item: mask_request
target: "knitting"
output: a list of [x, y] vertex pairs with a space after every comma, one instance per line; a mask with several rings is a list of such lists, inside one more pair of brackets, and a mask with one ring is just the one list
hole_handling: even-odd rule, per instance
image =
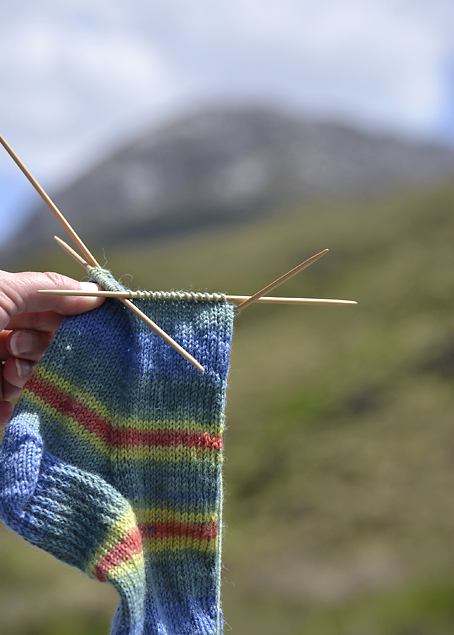
[[0, 448], [0, 518], [29, 542], [101, 581], [109, 581], [119, 592], [120, 602], [113, 621], [112, 635], [218, 635], [223, 631], [220, 604], [220, 540], [222, 493], [222, 438], [225, 398], [234, 308], [221, 295], [214, 301], [159, 299], [138, 300], [136, 305], [206, 367], [205, 374], [194, 368], [121, 304], [111, 299], [95, 311], [65, 319], [20, 397]]

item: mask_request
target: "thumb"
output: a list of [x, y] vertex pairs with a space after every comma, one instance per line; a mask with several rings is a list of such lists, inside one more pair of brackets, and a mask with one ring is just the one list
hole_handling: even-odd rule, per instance
[[6, 328], [11, 318], [22, 313], [53, 311], [61, 315], [70, 315], [85, 312], [100, 306], [105, 298], [87, 297], [61, 297], [49, 295], [37, 294], [38, 289], [94, 290], [99, 290], [99, 286], [93, 283], [80, 282], [59, 274], [51, 272], [44, 273], [38, 272], [30, 272], [12, 273], [0, 271], [0, 331]]

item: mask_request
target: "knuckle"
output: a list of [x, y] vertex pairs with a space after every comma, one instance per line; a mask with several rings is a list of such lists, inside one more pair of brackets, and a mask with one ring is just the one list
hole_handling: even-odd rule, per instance
[[12, 275], [2, 272], [0, 294], [0, 323], [4, 329], [9, 320], [9, 317], [18, 314], [22, 309], [24, 304], [23, 300]]
[[68, 283], [68, 279], [64, 276], [63, 275], [56, 272], [45, 272], [44, 274], [51, 284], [53, 286], [57, 288], [63, 288], [67, 287]]

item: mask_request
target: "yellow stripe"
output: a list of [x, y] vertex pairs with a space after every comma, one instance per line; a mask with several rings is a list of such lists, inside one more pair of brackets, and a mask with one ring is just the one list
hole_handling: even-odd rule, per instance
[[[105, 576], [108, 581], [114, 582], [126, 574], [138, 570], [143, 569], [144, 565], [144, 556], [142, 552], [134, 556], [126, 561], [119, 564], [112, 568], [107, 572]], [[141, 578], [145, 577], [143, 572], [141, 572]]]
[[136, 429], [143, 431], [159, 431], [174, 430], [196, 432], [208, 432], [215, 435], [220, 436], [224, 430], [224, 425], [210, 424], [201, 424], [193, 420], [182, 420], [175, 421], [166, 419], [158, 420], [144, 420], [131, 417], [122, 417], [117, 414], [111, 412], [103, 403], [98, 400], [91, 394], [86, 392], [82, 392], [76, 385], [71, 383], [55, 373], [38, 365], [35, 371], [36, 375], [49, 382], [61, 390], [69, 394], [75, 395], [84, 405], [88, 407], [96, 414], [110, 422], [112, 427]]
[[63, 415], [45, 401], [27, 389], [22, 393], [31, 403], [40, 408], [50, 417], [67, 430], [80, 437], [99, 451], [113, 459], [122, 461], [153, 460], [165, 462], [176, 463], [183, 461], [198, 461], [202, 460], [217, 463], [222, 463], [222, 453], [215, 449], [178, 446], [163, 447], [159, 446], [133, 446], [118, 448], [112, 446], [105, 442], [93, 432], [88, 431], [84, 426], [70, 417]]
[[202, 513], [176, 512], [161, 508], [135, 508], [135, 512], [138, 523], [174, 522], [179, 523], [206, 523], [218, 520], [218, 512], [212, 512]]
[[109, 455], [111, 447], [94, 433], [89, 431], [83, 426], [70, 417], [63, 415], [45, 401], [27, 389], [25, 389], [22, 394], [32, 403], [44, 411], [49, 417], [53, 419], [66, 429], [74, 434], [79, 436], [93, 446], [99, 451]]
[[144, 446], [134, 446], [136, 447], [112, 448], [111, 452], [113, 457], [120, 461], [136, 461], [140, 460], [147, 461], [154, 460], [163, 462], [176, 463], [184, 461], [189, 461], [200, 462], [201, 460], [213, 463], [222, 463], [222, 456], [219, 451], [212, 449], [198, 449], [194, 447], [189, 448], [182, 446], [172, 447], [166, 447], [154, 446], [150, 447]]
[[146, 553], [157, 553], [165, 551], [171, 551], [173, 552], [186, 550], [211, 553], [217, 552], [218, 539], [214, 538], [211, 540], [201, 540], [189, 537], [176, 537], [154, 538], [143, 537], [142, 540], [143, 548]]

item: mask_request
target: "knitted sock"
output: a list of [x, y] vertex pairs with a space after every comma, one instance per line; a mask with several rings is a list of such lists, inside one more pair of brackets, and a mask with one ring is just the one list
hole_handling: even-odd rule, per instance
[[120, 593], [120, 603], [114, 618], [112, 635], [217, 635], [223, 631], [220, 604], [220, 537], [222, 492], [221, 469], [225, 396], [234, 309], [220, 295], [217, 301], [180, 301], [177, 294], [158, 294], [162, 299], [138, 300], [137, 305], [207, 369], [204, 374], [190, 365], [119, 302], [109, 300], [97, 310], [65, 320], [25, 388], [6, 431], [0, 451], [0, 515], [11, 528], [33, 544], [102, 581], [110, 581]]

